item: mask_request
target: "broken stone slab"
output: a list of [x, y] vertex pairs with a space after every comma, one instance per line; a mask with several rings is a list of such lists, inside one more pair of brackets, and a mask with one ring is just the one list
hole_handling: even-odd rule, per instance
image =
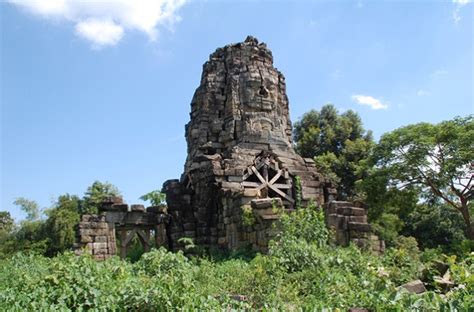
[[444, 275], [448, 272], [449, 266], [450, 265], [446, 263], [439, 260], [435, 260], [433, 263], [433, 267], [437, 270], [440, 276]]
[[130, 207], [131, 211], [136, 212], [145, 212], [145, 208], [144, 205], [138, 204], [132, 204]]
[[343, 223], [345, 223], [345, 217], [340, 215], [334, 214], [330, 214], [327, 218], [327, 222], [328, 226], [332, 226], [336, 228], [337, 229], [341, 228], [341, 230], [344, 226]]
[[283, 207], [282, 201], [280, 197], [276, 198], [269, 198], [257, 199], [253, 199], [251, 202], [251, 207], [255, 209], [260, 209], [271, 208], [276, 207], [274, 208], [279, 208]]
[[123, 204], [123, 198], [119, 196], [108, 196], [102, 201], [102, 205], [108, 205], [119, 204]]
[[427, 291], [425, 287], [423, 282], [421, 280], [417, 279], [402, 285], [398, 287], [399, 289], [403, 288], [412, 293], [419, 294], [423, 293]]
[[449, 291], [451, 289], [457, 285], [451, 280], [451, 275], [449, 270], [447, 270], [443, 276], [444, 277], [435, 277], [434, 280], [435, 284], [445, 292]]

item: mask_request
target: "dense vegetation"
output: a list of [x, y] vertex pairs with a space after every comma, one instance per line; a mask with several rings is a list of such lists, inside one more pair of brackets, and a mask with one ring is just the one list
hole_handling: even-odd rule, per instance
[[[171, 253], [161, 248], [142, 255], [138, 246], [130, 252], [127, 262], [114, 258], [99, 263], [85, 255], [77, 257], [68, 251], [74, 242], [75, 228], [81, 213], [95, 213], [104, 197], [119, 195], [118, 189], [109, 183], [94, 182], [81, 197], [68, 194], [60, 195], [50, 209], [41, 209], [36, 202], [21, 197], [13, 202], [25, 212], [26, 219], [16, 224], [8, 212], [0, 212], [0, 310], [78, 310], [91, 309], [104, 310], [235, 309], [342, 309], [361, 307], [379, 311], [426, 310], [470, 311], [474, 305], [474, 245], [472, 234], [473, 194], [474, 117], [457, 118], [434, 125], [425, 123], [406, 126], [383, 135], [378, 143], [374, 142], [370, 131], [365, 130], [357, 113], [350, 111], [340, 114], [330, 104], [320, 110], [307, 113], [295, 125], [296, 148], [304, 157], [314, 157], [318, 169], [337, 184], [340, 199], [361, 199], [366, 203], [373, 228], [386, 241], [388, 248], [383, 256], [377, 256], [353, 246], [346, 248], [334, 246], [331, 234], [326, 229], [322, 212], [317, 208], [301, 209], [289, 215], [282, 215], [279, 224], [280, 234], [271, 241], [268, 255], [252, 254], [248, 249], [231, 254], [197, 248], [189, 239], [186, 253]], [[410, 294], [398, 286], [415, 279], [422, 279], [429, 291], [421, 295]], [[164, 204], [164, 196], [158, 191], [153, 191], [140, 197], [154, 205]]]
[[[114, 258], [101, 262], [97, 262], [86, 256], [77, 257], [66, 253], [53, 258], [21, 253], [0, 262], [0, 306], [14, 311], [33, 310], [89, 309], [104, 310], [140, 310], [149, 311], [175, 309], [202, 309], [247, 308], [310, 309], [363, 307], [379, 311], [416, 309], [429, 310], [449, 310], [468, 311], [474, 304], [474, 253], [461, 258], [443, 256], [431, 249], [421, 254], [411, 240], [395, 248], [389, 249], [384, 256], [378, 257], [353, 247], [343, 248], [332, 246], [320, 209], [309, 208], [281, 218], [282, 233], [271, 243], [269, 255], [257, 255], [250, 260], [237, 256], [224, 258], [205, 254], [186, 257], [181, 253], [171, 253], [161, 248], [145, 254], [134, 264]], [[437, 273], [434, 259], [440, 259], [449, 264], [451, 278], [457, 286], [446, 293], [433, 277]], [[421, 295], [413, 295], [396, 286], [421, 276], [432, 290]]]
[[14, 203], [26, 214], [26, 218], [18, 224], [14, 224], [9, 212], [0, 212], [0, 258], [7, 257], [17, 251], [22, 251], [33, 252], [49, 256], [53, 256], [60, 252], [70, 249], [74, 243], [77, 225], [81, 214], [86, 213], [97, 213], [100, 203], [108, 196], [115, 196], [121, 194], [113, 184], [96, 181], [91, 185], [87, 189], [82, 199], [75, 195], [66, 194], [59, 196], [50, 208], [42, 210], [36, 202], [25, 198], [17, 198]]
[[[371, 132], [365, 130], [358, 114], [350, 110], [340, 114], [333, 105], [324, 105], [320, 111], [313, 110], [305, 114], [295, 125], [295, 139], [298, 151], [305, 157], [313, 157], [319, 170], [338, 184], [338, 199], [360, 199], [366, 203], [370, 221], [380, 236], [384, 238], [389, 245], [393, 245], [399, 235], [411, 236], [416, 238], [420, 246], [433, 248], [440, 247], [449, 253], [459, 249], [461, 244], [473, 245], [473, 235], [472, 215], [474, 211], [473, 199], [474, 123], [473, 116], [458, 118], [436, 124], [422, 123], [405, 126], [383, 135], [377, 144], [373, 141]], [[465, 241], [468, 237], [471, 241]]]

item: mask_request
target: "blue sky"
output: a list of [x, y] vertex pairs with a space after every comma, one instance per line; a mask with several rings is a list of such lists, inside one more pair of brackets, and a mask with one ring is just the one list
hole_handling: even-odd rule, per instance
[[250, 34], [267, 43], [273, 52], [275, 65], [286, 77], [291, 117], [294, 122], [307, 111], [331, 102], [340, 110], [353, 109], [359, 113], [366, 128], [373, 130], [376, 138], [386, 132], [410, 123], [439, 121], [474, 113], [474, 50], [474, 4], [467, 0], [445, 1], [208, 1], [158, 0], [153, 3], [125, 1], [80, 4], [63, 0], [32, 2], [26, 0], [0, 3], [1, 35], [0, 54], [1, 130], [1, 210], [9, 210], [17, 220], [25, 217], [12, 203], [16, 197], [22, 196], [38, 201], [42, 207], [49, 207], [57, 196], [66, 193], [81, 195], [94, 180], [108, 181], [119, 187], [127, 203], [140, 203], [139, 196], [160, 187], [165, 180], [180, 177], [186, 155], [184, 128], [189, 119], [190, 101], [200, 80], [202, 65], [217, 47], [241, 41]]

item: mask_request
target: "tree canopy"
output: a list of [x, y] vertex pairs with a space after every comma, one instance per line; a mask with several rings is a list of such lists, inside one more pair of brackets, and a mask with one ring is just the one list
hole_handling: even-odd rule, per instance
[[312, 110], [302, 116], [301, 120], [297, 121], [294, 126], [294, 135], [297, 152], [304, 157], [314, 158], [318, 169], [338, 185], [338, 198], [354, 197], [355, 193], [355, 183], [367, 174], [367, 160], [374, 144], [371, 131], [364, 130], [362, 122], [359, 116], [356, 112], [349, 110], [341, 114], [337, 110], [333, 105], [329, 104], [322, 107], [320, 111]]
[[473, 155], [474, 147], [474, 124], [473, 115], [463, 118], [457, 118], [437, 124], [421, 123], [403, 127], [383, 135], [374, 152], [378, 167], [388, 172], [390, 179], [389, 184], [398, 189], [402, 189], [415, 186], [420, 188], [425, 198], [434, 197], [441, 199], [448, 205], [460, 212], [466, 225], [467, 238], [474, 239], [474, 229], [472, 225], [470, 209], [470, 203], [473, 197], [474, 159]]
[[44, 227], [48, 234], [48, 245], [47, 254], [52, 255], [71, 248], [75, 240], [75, 227], [79, 221], [80, 217], [79, 210], [80, 204], [80, 200], [77, 196], [66, 194], [58, 197], [57, 201], [52, 208], [46, 211], [48, 218], [45, 223]]
[[93, 213], [97, 213], [99, 208], [101, 204], [107, 197], [112, 196], [119, 196], [120, 192], [117, 187], [110, 183], [106, 182], [95, 181], [92, 185], [88, 187], [83, 198], [83, 203], [80, 208], [80, 213], [82, 214]]
[[161, 204], [166, 204], [166, 194], [165, 194], [158, 190], [154, 190], [141, 196], [140, 199], [144, 201], [150, 201], [151, 205], [154, 206], [163, 205]]
[[22, 211], [26, 213], [26, 220], [29, 221], [35, 221], [39, 219], [41, 214], [41, 212], [38, 203], [34, 201], [26, 199], [27, 198], [21, 197], [20, 198], [16, 198], [13, 204], [19, 206]]

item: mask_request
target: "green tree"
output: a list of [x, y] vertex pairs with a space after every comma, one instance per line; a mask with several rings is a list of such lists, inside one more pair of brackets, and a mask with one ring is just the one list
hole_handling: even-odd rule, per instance
[[474, 134], [474, 121], [472, 115], [464, 118], [457, 118], [437, 124], [421, 123], [402, 127], [384, 135], [375, 149], [374, 154], [378, 167], [388, 172], [390, 178], [389, 183], [392, 188], [403, 189], [411, 187], [418, 187], [426, 198], [434, 197], [442, 200], [461, 214], [466, 226], [466, 236], [470, 239], [474, 239], [474, 233], [469, 206], [473, 196]]
[[412, 185], [401, 189], [394, 187], [390, 184], [390, 176], [386, 169], [374, 166], [375, 162], [371, 159], [367, 177], [359, 181], [356, 185], [357, 192], [368, 208], [368, 217], [375, 233], [385, 240], [388, 246], [392, 246], [400, 232], [402, 232], [408, 224], [408, 217], [416, 208], [420, 198], [420, 191], [418, 187]]
[[9, 212], [5, 211], [0, 211], [0, 233], [10, 233], [12, 230], [14, 225], [14, 221]]
[[163, 193], [158, 190], [155, 190], [141, 196], [140, 199], [144, 201], [150, 201], [151, 205], [153, 206], [157, 206], [161, 205], [166, 204], [166, 194]]
[[461, 215], [443, 203], [437, 202], [433, 203], [424, 203], [417, 206], [408, 216], [406, 220], [406, 225], [403, 234], [409, 236], [415, 237], [422, 248], [436, 248], [440, 246], [444, 249], [450, 251], [451, 247], [465, 239], [464, 232], [465, 226]]
[[117, 187], [107, 182], [103, 183], [99, 181], [95, 181], [91, 186], [90, 185], [84, 195], [82, 204], [80, 207], [80, 214], [93, 214], [97, 213], [99, 209], [101, 204], [107, 197], [114, 196], [119, 196], [120, 192]]
[[75, 241], [75, 228], [78, 223], [80, 218], [79, 210], [80, 199], [74, 195], [65, 194], [58, 197], [57, 201], [53, 207], [45, 212], [48, 217], [44, 225], [48, 240], [48, 245], [47, 254], [51, 256], [57, 253], [70, 249]]
[[19, 197], [21, 198], [16, 198], [13, 204], [19, 206], [21, 210], [25, 212], [27, 216], [26, 215], [26, 220], [29, 221], [35, 221], [39, 219], [41, 214], [41, 212], [38, 203], [34, 201], [26, 199], [27, 198]]
[[357, 181], [364, 178], [367, 174], [368, 168], [368, 158], [374, 144], [371, 131], [365, 131], [358, 113], [350, 110], [340, 114], [333, 105], [329, 104], [322, 107], [320, 111], [312, 110], [304, 114], [302, 118], [294, 126], [294, 134], [297, 152], [304, 157], [314, 158], [319, 171], [323, 173], [338, 185], [338, 197], [344, 199], [356, 195], [356, 190], [355, 186]]
[[14, 221], [9, 212], [5, 211], [0, 211], [0, 258], [3, 258], [5, 255], [5, 245], [7, 241], [11, 239], [11, 234], [13, 230], [14, 226]]

